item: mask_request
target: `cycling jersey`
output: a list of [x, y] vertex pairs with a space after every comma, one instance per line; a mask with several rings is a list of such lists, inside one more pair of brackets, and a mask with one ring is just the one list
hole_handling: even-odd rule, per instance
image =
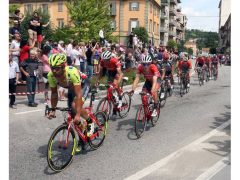
[[160, 71], [159, 73], [157, 66], [153, 64], [149, 65], [150, 66], [146, 69], [145, 70], [143, 66], [141, 63], [138, 67], [137, 72], [139, 74], [143, 74], [145, 79], [151, 82], [153, 81], [153, 76], [157, 76], [159, 79], [160, 75]]
[[65, 69], [65, 73], [66, 79], [61, 82], [58, 82], [56, 78], [54, 77], [53, 72], [50, 71], [48, 74], [48, 78], [49, 86], [52, 88], [57, 87], [57, 85], [61, 86], [62, 87], [67, 88], [71, 85], [79, 85], [81, 84], [81, 80], [80, 73], [77, 68], [76, 68], [72, 66], [66, 66]]
[[109, 71], [117, 71], [117, 68], [121, 68], [121, 63], [118, 61], [119, 60], [113, 57], [108, 61], [104, 60], [102, 60], [100, 61], [100, 65], [104, 68], [105, 68]]
[[197, 58], [196, 62], [201, 66], [203, 66], [205, 62], [205, 59], [202, 57], [198, 57], [200, 58]]
[[218, 64], [218, 58], [212, 58], [212, 64]]
[[180, 61], [178, 65], [178, 66], [181, 71], [185, 72], [190, 71], [188, 70], [192, 68], [192, 65], [190, 61], [190, 60], [186, 61]]
[[211, 58], [209, 57], [205, 59], [205, 62], [208, 66], [211, 62]]

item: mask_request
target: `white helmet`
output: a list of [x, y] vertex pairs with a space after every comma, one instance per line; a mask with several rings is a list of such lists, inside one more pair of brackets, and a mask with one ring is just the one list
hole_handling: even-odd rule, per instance
[[106, 60], [104, 59], [110, 59], [112, 57], [112, 53], [110, 51], [106, 51], [102, 53], [102, 59]]
[[145, 56], [142, 60], [142, 63], [151, 63], [152, 61], [152, 59], [150, 55]]

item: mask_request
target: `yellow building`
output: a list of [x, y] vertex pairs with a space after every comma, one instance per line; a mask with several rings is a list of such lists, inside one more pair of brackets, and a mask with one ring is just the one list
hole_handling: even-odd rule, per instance
[[193, 55], [195, 55], [196, 57], [197, 53], [197, 45], [195, 40], [191, 39], [185, 43], [184, 46], [187, 48], [192, 48], [193, 50]]
[[[119, 43], [126, 45], [128, 40], [128, 36], [133, 29], [137, 27], [145, 27], [147, 30], [149, 35], [149, 39], [153, 40], [155, 46], [158, 46], [160, 42], [160, 7], [161, 1], [151, 0], [135, 0], [137, 1], [129, 0], [110, 0], [110, 6], [112, 21], [112, 28], [115, 30], [114, 35], [118, 37]], [[64, 0], [9, 0], [10, 4], [20, 4], [20, 11], [25, 14], [27, 11], [32, 12], [40, 7], [49, 12], [52, 25], [52, 27], [61, 27], [65, 25], [70, 25], [70, 18], [68, 14], [68, 11], [64, 3]]]

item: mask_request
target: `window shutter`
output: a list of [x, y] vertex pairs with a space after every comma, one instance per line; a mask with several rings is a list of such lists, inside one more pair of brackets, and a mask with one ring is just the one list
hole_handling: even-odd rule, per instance
[[129, 11], [131, 11], [131, 4], [133, 3], [129, 2]]
[[137, 21], [137, 27], [139, 27], [139, 21]]
[[112, 2], [112, 15], [116, 15], [116, 2]]
[[139, 1], [137, 4], [137, 9], [139, 12]]
[[131, 28], [131, 21], [129, 21], [128, 25], [129, 23], [129, 29], [128, 27], [129, 31], [128, 29], [129, 33], [132, 31]]

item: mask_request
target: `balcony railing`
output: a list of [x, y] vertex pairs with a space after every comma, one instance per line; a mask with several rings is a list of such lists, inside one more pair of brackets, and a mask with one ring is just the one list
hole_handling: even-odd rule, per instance
[[180, 31], [183, 31], [183, 28], [179, 25], [177, 25], [176, 29]]
[[170, 19], [169, 22], [169, 26], [176, 26], [177, 25], [175, 20], [174, 19]]
[[170, 15], [175, 16], [177, 15], [177, 13], [176, 9], [172, 8], [170, 8], [169, 11]]
[[169, 36], [174, 36], [175, 37], [176, 36], [176, 32], [174, 31], [169, 31]]
[[161, 0], [161, 5], [164, 6], [168, 6], [168, 0]]
[[181, 7], [177, 7], [177, 12], [181, 12]]
[[167, 28], [164, 26], [160, 26], [160, 32], [167, 32]]
[[161, 14], [160, 18], [163, 19], [167, 19], [169, 17], [165, 14], [167, 13], [161, 13]]
[[177, 4], [177, 0], [170, 0], [171, 5], [172, 4], [176, 4], [175, 5]]

